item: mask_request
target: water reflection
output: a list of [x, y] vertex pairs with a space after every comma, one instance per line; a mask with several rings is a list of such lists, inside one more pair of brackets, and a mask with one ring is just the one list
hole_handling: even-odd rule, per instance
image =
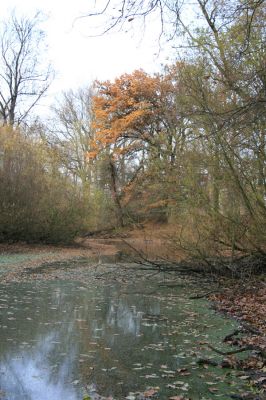
[[40, 339], [35, 346], [34, 351], [28, 350], [24, 350], [16, 354], [16, 356], [8, 354], [3, 355], [0, 365], [1, 381], [1, 390], [6, 394], [6, 398], [10, 400], [21, 399], [34, 399], [45, 400], [49, 399], [60, 400], [64, 399], [69, 400], [74, 400], [79, 398], [79, 391], [69, 384], [69, 377], [73, 375], [74, 361], [76, 357], [77, 349], [73, 348], [69, 351], [68, 355], [62, 359], [60, 365], [51, 365], [51, 361], [56, 350], [56, 346], [53, 342], [57, 335], [53, 332]]
[[106, 322], [108, 326], [121, 330], [125, 334], [131, 334], [134, 336], [140, 336], [140, 330], [143, 313], [142, 311], [137, 311], [136, 306], [129, 307], [126, 303], [120, 300], [118, 304], [114, 304], [116, 303], [111, 301], [109, 311], [107, 315]]
[[[35, 399], [42, 400], [79, 400], [88, 389], [88, 385], [95, 384], [102, 395], [114, 395], [117, 399], [123, 398], [131, 391], [144, 390], [149, 386], [161, 386], [160, 398], [164, 399], [173, 394], [167, 385], [172, 381], [163, 368], [171, 371], [191, 363], [198, 349], [197, 340], [202, 340], [211, 334], [214, 340], [232, 330], [232, 324], [206, 310], [203, 304], [201, 307], [187, 299], [187, 289], [175, 289], [172, 293], [168, 289], [155, 295], [147, 295], [148, 291], [157, 287], [155, 282], [139, 282], [137, 288], [133, 285], [126, 287], [129, 291], [125, 292], [122, 286], [107, 283], [98, 285], [91, 284], [86, 287], [77, 283], [57, 281], [27, 284], [16, 284], [0, 287], [0, 331], [1, 335], [0, 348], [0, 391], [7, 393], [1, 398], [11, 400]], [[190, 376], [183, 378], [189, 386], [188, 395], [194, 399], [202, 398], [206, 392], [211, 397], [201, 371], [192, 368]], [[222, 381], [217, 378], [217, 386]], [[226, 387], [220, 389], [226, 391]]]

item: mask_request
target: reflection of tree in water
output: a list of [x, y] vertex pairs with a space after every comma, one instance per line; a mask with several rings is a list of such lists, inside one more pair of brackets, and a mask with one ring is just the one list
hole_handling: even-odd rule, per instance
[[78, 348], [73, 346], [69, 350], [65, 356], [60, 359], [60, 364], [56, 356], [56, 345], [54, 342], [58, 337], [58, 332], [54, 331], [44, 337], [41, 336], [35, 347], [17, 353], [15, 357], [11, 354], [5, 354], [0, 363], [1, 379], [1, 388], [7, 395], [9, 399], [32, 399], [45, 400], [49, 399], [58, 400], [64, 399], [69, 400], [74, 400], [79, 398], [79, 392], [70, 383], [70, 378], [73, 373], [75, 366], [75, 361]]
[[[187, 298], [187, 292], [181, 290], [173, 296], [162, 291], [157, 294], [157, 286], [149, 282], [141, 284], [115, 285], [111, 282], [100, 282], [99, 286], [86, 287], [78, 283], [62, 282], [58, 281], [31, 285], [21, 284], [0, 288], [1, 325], [0, 356], [0, 390], [6, 391], [8, 400], [34, 399], [75, 400], [82, 398], [81, 388], [91, 384], [96, 384], [98, 393], [105, 395], [112, 395], [116, 398], [123, 398], [131, 391], [143, 391], [148, 386], [154, 385], [163, 386], [165, 381], [159, 366], [165, 364], [171, 370], [182, 367], [190, 358], [176, 357], [180, 351], [190, 353], [196, 349], [191, 342], [193, 335], [198, 338], [201, 331], [205, 339], [206, 329], [213, 327], [215, 334], [224, 337], [228, 332], [225, 322], [212, 314], [207, 314], [205, 305], [198, 317]], [[199, 391], [196, 383], [192, 397]], [[159, 378], [155, 381], [149, 377], [154, 374]]]
[[[86, 307], [90, 317], [79, 320], [79, 325], [81, 332], [81, 344], [82, 352], [89, 354], [94, 348], [95, 354], [95, 359], [87, 363], [81, 363], [80, 368], [83, 382], [96, 384], [100, 393], [104, 395], [114, 395], [120, 397], [126, 394], [131, 390], [139, 389], [139, 373], [132, 369], [134, 363], [145, 363], [150, 362], [158, 365], [162, 355], [155, 351], [153, 355], [140, 352], [142, 348], [151, 342], [158, 343], [161, 339], [160, 327], [155, 324], [145, 329], [145, 335], [143, 335], [143, 329], [141, 325], [144, 314], [160, 316], [160, 303], [158, 299], [139, 295], [122, 294], [120, 287], [106, 286], [94, 291], [98, 294], [91, 297], [92, 301]], [[79, 313], [81, 318], [82, 312]]]
[[[33, 285], [10, 286], [7, 292], [3, 291], [8, 308], [4, 317], [8, 329], [3, 330], [0, 352], [2, 356], [1, 368], [6, 372], [1, 379], [2, 389], [13, 392], [18, 396], [31, 398], [38, 388], [46, 393], [54, 393], [50, 397], [54, 399], [59, 398], [70, 399], [75, 398], [73, 389], [69, 384], [78, 378], [83, 384], [96, 383], [103, 393], [110, 394], [110, 388], [115, 388], [115, 395], [122, 395], [121, 386], [117, 385], [120, 381], [127, 382], [128, 391], [137, 384], [136, 374], [132, 373], [132, 362], [139, 362], [139, 354], [142, 347], [150, 341], [158, 341], [160, 337], [159, 329], [150, 329], [150, 335], [142, 336], [141, 320], [144, 313], [160, 314], [160, 305], [158, 300], [141, 296], [124, 294], [119, 286], [114, 286], [110, 284], [87, 288], [71, 283], [52, 282]], [[8, 320], [8, 311], [13, 312], [15, 317], [13, 321]], [[42, 399], [40, 392], [34, 398]]]
[[[55, 400], [60, 399], [74, 400], [80, 397], [77, 390], [71, 384], [77, 370], [78, 341], [74, 340], [76, 328], [73, 318], [73, 309], [74, 305], [66, 300], [67, 289], [51, 285], [39, 287], [33, 287], [29, 291], [29, 285], [21, 285], [18, 292], [17, 286], [10, 286], [4, 295], [8, 301], [8, 311], [2, 316], [2, 323], [7, 325], [7, 329], [1, 329], [0, 366], [0, 389], [6, 392], [9, 400], [22, 399], [34, 399], [45, 400], [49, 398]], [[10, 312], [15, 316], [12, 322], [8, 319]], [[4, 292], [0, 291], [1, 297]]]

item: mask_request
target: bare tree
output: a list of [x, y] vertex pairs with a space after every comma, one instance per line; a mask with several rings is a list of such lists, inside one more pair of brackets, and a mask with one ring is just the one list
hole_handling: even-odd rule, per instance
[[44, 45], [44, 32], [38, 26], [41, 21], [41, 16], [39, 12], [32, 18], [23, 17], [19, 18], [13, 13], [8, 21], [2, 22], [0, 42], [0, 116], [2, 124], [19, 125], [24, 121], [32, 109], [47, 90], [51, 82], [53, 76], [53, 72], [50, 64], [42, 66], [42, 52]]
[[90, 143], [94, 137], [94, 131], [92, 127], [92, 88], [81, 88], [75, 91], [73, 89], [63, 93], [61, 98], [53, 108], [54, 115], [50, 124], [50, 132], [48, 140], [57, 150], [64, 168], [72, 175], [74, 179], [82, 183], [84, 189], [90, 185], [92, 178], [92, 166], [88, 159], [88, 153], [90, 150]]
[[250, 42], [250, 37], [254, 20], [254, 16], [260, 8], [265, 6], [265, 0], [197, 0], [193, 1], [189, 0], [105, 0], [92, 2], [88, 12], [76, 19], [91, 17], [95, 22], [95, 26], [91, 25], [92, 36], [99, 36], [114, 30], [121, 30], [128, 31], [130, 25], [137, 22], [142, 24], [144, 28], [152, 21], [151, 16], [157, 18], [159, 22], [159, 39], [163, 36], [168, 40], [173, 40], [177, 35], [182, 33], [182, 43], [179, 47], [187, 47], [187, 43], [184, 43], [184, 35], [190, 39], [190, 45], [193, 47], [198, 47], [200, 43], [194, 43], [194, 38], [192, 37], [193, 27], [208, 28], [214, 33], [221, 32], [230, 25], [241, 15], [245, 21], [244, 34], [245, 32], [245, 40], [241, 49], [242, 52], [248, 49]]

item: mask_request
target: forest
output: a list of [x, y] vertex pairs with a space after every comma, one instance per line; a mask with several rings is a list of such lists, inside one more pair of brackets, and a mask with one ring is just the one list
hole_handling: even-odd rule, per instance
[[54, 97], [51, 105], [44, 115], [40, 107], [56, 78], [56, 70], [47, 57], [46, 33], [42, 28], [44, 15], [38, 11], [33, 17], [21, 16], [14, 11], [0, 25], [0, 378], [0, 399], [7, 400], [143, 400], [147, 399], [176, 400], [265, 400], [266, 382], [265, 300], [266, 224], [266, 0], [109, 0], [92, 2], [80, 18], [98, 29], [95, 35], [105, 39], [114, 31], [125, 32], [129, 23], [145, 34], [153, 17], [159, 21], [159, 29], [154, 38], [159, 48], [170, 44], [174, 55], [154, 73], [138, 68], [109, 80], [94, 79]]
[[[234, 258], [240, 255], [258, 256], [260, 260], [265, 258], [266, 169], [265, 162], [265, 104], [266, 86], [265, 63], [265, 5], [263, 1], [241, 2], [198, 1], [200, 23], [193, 29], [175, 11], [176, 25], [182, 38], [176, 61], [155, 74], [149, 74], [141, 69], [118, 77], [113, 81], [95, 81], [81, 88], [64, 92], [52, 108], [48, 122], [34, 116], [32, 109], [49, 86], [53, 73], [50, 65], [40, 64], [41, 41], [44, 34], [38, 27], [40, 16], [19, 19], [14, 15], [2, 28], [1, 55], [1, 88], [0, 111], [2, 123], [1, 131], [0, 208], [0, 241], [21, 241], [54, 243], [71, 241], [75, 236], [104, 229], [119, 229], [151, 221], [174, 225], [176, 229], [171, 239], [174, 246], [179, 247], [191, 256], [207, 260], [217, 256]], [[131, 12], [137, 17], [140, 4], [136, 2]], [[144, 8], [141, 17], [149, 12], [149, 4]], [[116, 16], [115, 23], [120, 24], [122, 16]], [[155, 7], [163, 6], [158, 2]]]

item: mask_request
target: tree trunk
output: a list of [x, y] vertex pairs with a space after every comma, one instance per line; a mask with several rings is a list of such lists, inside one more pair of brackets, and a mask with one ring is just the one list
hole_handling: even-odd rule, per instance
[[117, 175], [115, 166], [113, 161], [110, 157], [109, 161], [110, 177], [110, 182], [112, 197], [116, 207], [116, 213], [117, 221], [120, 227], [123, 227], [124, 225], [123, 212], [119, 197], [119, 195], [117, 185]]

